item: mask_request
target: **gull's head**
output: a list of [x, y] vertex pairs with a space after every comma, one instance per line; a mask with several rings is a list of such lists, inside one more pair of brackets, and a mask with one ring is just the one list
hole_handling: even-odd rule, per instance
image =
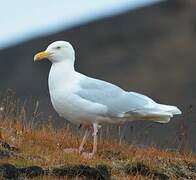
[[46, 50], [38, 53], [34, 56], [34, 61], [39, 61], [44, 59], [48, 59], [49, 60], [53, 63], [64, 61], [74, 62], [75, 57], [75, 53], [73, 48], [71, 44], [69, 42], [63, 41], [55, 41], [48, 46]]

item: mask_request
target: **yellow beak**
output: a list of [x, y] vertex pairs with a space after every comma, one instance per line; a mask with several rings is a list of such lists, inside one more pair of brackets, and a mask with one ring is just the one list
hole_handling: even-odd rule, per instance
[[37, 53], [34, 57], [34, 61], [38, 61], [42, 60], [46, 58], [48, 58], [49, 54], [47, 53], [49, 52], [44, 51]]

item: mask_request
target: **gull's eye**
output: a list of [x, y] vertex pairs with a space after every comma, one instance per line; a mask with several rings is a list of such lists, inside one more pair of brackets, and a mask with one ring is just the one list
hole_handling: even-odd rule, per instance
[[58, 46], [57, 45], [56, 49], [60, 49], [62, 47]]

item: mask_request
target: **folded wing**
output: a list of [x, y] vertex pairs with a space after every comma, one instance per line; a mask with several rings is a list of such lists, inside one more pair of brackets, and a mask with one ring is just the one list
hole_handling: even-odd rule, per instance
[[161, 122], [160, 117], [164, 117], [164, 120], [167, 119], [167, 120], [175, 114], [179, 114], [181, 113], [179, 109], [174, 106], [172, 106], [162, 105], [158, 104], [148, 97], [138, 93], [132, 92], [127, 92], [115, 85], [104, 81], [91, 78], [85, 76], [85, 78], [84, 79], [80, 81], [80, 89], [76, 92], [78, 96], [92, 102], [102, 104], [106, 106], [108, 110], [106, 115], [105, 113], [104, 116], [123, 118], [127, 118], [132, 117], [143, 119], [155, 120], [156, 121]]

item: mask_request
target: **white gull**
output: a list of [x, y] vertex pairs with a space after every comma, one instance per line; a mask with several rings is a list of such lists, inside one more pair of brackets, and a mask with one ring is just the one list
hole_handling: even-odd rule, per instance
[[[127, 121], [142, 120], [152, 121], [162, 123], [168, 123], [173, 115], [180, 114], [182, 113], [177, 107], [168, 105], [158, 104], [147, 96], [134, 92], [128, 92], [113, 84], [86, 76], [80, 73], [75, 71], [74, 67], [75, 59], [75, 52], [71, 44], [65, 41], [56, 41], [49, 45], [46, 50], [36, 54], [33, 61], [39, 61], [48, 58], [52, 63], [48, 79], [50, 96], [53, 107], [58, 113], [62, 117], [74, 124], [82, 124], [85, 129], [86, 129], [84, 137], [80, 146], [77, 151], [86, 157], [89, 158], [93, 157], [97, 150], [97, 132], [100, 125], [107, 123], [123, 123]], [[91, 132], [94, 138], [93, 149], [91, 153], [87, 153], [83, 152], [83, 148], [86, 141]]]

